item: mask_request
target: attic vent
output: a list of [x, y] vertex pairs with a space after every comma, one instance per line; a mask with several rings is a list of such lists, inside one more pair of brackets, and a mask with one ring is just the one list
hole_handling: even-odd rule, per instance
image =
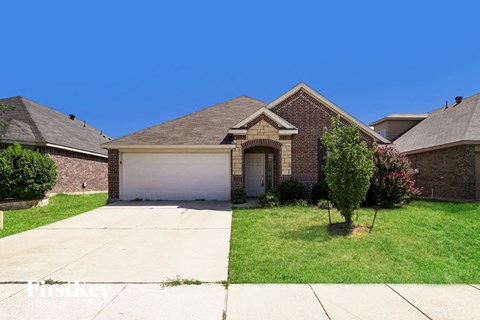
[[463, 97], [461, 96], [457, 96], [456, 98], [455, 96], [455, 101], [457, 105], [461, 103], [463, 99]]
[[76, 116], [74, 114], [70, 114], [69, 117], [71, 120], [75, 120]]

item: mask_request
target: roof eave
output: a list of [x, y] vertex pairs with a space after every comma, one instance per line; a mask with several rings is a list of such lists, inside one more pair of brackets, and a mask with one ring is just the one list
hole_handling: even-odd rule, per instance
[[0, 139], [0, 142], [7, 144], [11, 144], [18, 143], [21, 145], [27, 145], [35, 147], [48, 147], [60, 149], [79, 153], [91, 155], [104, 158], [108, 158], [108, 155], [103, 154], [85, 150], [54, 144], [46, 142], [42, 142], [24, 141], [18, 140], [4, 139]]
[[206, 145], [143, 145], [121, 144], [102, 144], [101, 147], [105, 149], [234, 149], [236, 146], [233, 144]]
[[381, 123], [388, 121], [413, 121], [417, 120], [421, 121], [427, 118], [428, 117], [385, 117], [369, 124], [369, 126], [374, 126]]
[[[461, 145], [480, 145], [480, 140], [459, 140], [461, 141], [457, 141], [444, 144], [431, 146], [415, 149], [413, 149], [405, 151], [401, 149], [398, 150], [407, 155], [420, 153], [442, 149], [453, 147]], [[395, 147], [396, 147], [394, 143], [393, 145]]]

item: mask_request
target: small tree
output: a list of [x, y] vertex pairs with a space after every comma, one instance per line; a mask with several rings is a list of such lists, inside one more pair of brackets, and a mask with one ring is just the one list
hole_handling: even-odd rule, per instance
[[0, 153], [0, 199], [12, 198], [25, 199], [35, 199], [42, 198], [50, 190], [55, 186], [57, 176], [55, 162], [46, 155], [33, 151], [22, 149], [19, 143], [9, 147], [4, 151]]
[[347, 224], [351, 224], [354, 211], [358, 209], [362, 201], [364, 200], [370, 186], [370, 180], [374, 171], [373, 152], [361, 138], [358, 127], [352, 123], [348, 125], [341, 125], [339, 117], [332, 119], [332, 132], [325, 131], [322, 138], [322, 142], [327, 150], [326, 163], [324, 167], [327, 182], [331, 196], [342, 216], [344, 217]]
[[370, 196], [370, 202], [379, 207], [391, 208], [397, 205], [403, 204], [412, 197], [420, 194], [420, 189], [415, 187], [414, 171], [408, 158], [393, 147], [389, 146], [378, 146], [375, 150], [374, 154], [375, 170], [371, 183]]

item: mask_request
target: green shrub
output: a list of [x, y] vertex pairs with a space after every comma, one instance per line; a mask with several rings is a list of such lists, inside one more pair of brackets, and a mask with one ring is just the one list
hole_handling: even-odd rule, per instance
[[232, 201], [234, 204], [238, 204], [245, 203], [247, 199], [247, 195], [246, 193], [243, 189], [237, 188], [233, 190], [232, 195]]
[[36, 199], [44, 197], [46, 193], [55, 186], [57, 174], [54, 161], [47, 156], [38, 152], [24, 149], [18, 144], [9, 147], [4, 151], [0, 153], [0, 199], [14, 198], [21, 199]]
[[278, 196], [274, 193], [270, 192], [264, 193], [266, 194], [261, 195], [257, 198], [259, 207], [264, 208], [269, 208], [276, 207], [280, 205], [280, 202]]
[[322, 139], [323, 144], [327, 150], [326, 163], [323, 168], [324, 170], [332, 199], [347, 224], [352, 222], [352, 216], [365, 198], [370, 186], [370, 180], [374, 174], [375, 166], [373, 159], [373, 151], [369, 149], [365, 141], [362, 140], [359, 128], [354, 124], [342, 125], [339, 118], [332, 118], [332, 130], [324, 132]]
[[295, 180], [288, 180], [284, 181], [277, 185], [274, 192], [277, 194], [279, 199], [282, 204], [288, 204], [293, 202], [294, 200], [303, 199], [305, 198], [306, 191], [306, 187], [301, 183]]
[[327, 182], [325, 180], [321, 180], [316, 183], [312, 188], [312, 203], [316, 204], [321, 200], [328, 200], [330, 195], [329, 196], [329, 191]]
[[292, 206], [299, 207], [308, 207], [308, 202], [304, 199], [295, 199], [291, 204]]

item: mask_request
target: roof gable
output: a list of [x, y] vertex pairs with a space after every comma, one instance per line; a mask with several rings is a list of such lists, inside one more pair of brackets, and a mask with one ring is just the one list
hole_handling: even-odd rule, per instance
[[385, 143], [389, 143], [391, 142], [377, 133], [360, 121], [336, 105], [332, 102], [304, 83], [302, 82], [278, 98], [266, 106], [265, 108], [269, 109], [273, 109], [273, 108], [299, 91], [302, 90], [318, 101], [323, 105], [335, 113], [357, 125], [364, 133], [372, 137], [376, 140]]
[[0, 129], [0, 140], [6, 142], [17, 142], [27, 144], [67, 148], [74, 149], [74, 151], [91, 153], [103, 156], [106, 156], [106, 151], [99, 146], [110, 139], [107, 135], [102, 132], [78, 119], [72, 121], [68, 115], [25, 98], [21, 97], [14, 97], [0, 100], [1, 103], [14, 108], [6, 111], [0, 116], [8, 123]]
[[259, 117], [260, 116], [265, 115], [279, 125], [279, 127], [282, 127], [286, 129], [297, 129], [297, 128], [284, 119], [279, 116], [268, 109], [264, 107], [262, 107], [262, 108], [258, 110], [244, 119], [240, 122], [233, 126], [232, 129], [239, 129], [247, 125], [252, 121]]

